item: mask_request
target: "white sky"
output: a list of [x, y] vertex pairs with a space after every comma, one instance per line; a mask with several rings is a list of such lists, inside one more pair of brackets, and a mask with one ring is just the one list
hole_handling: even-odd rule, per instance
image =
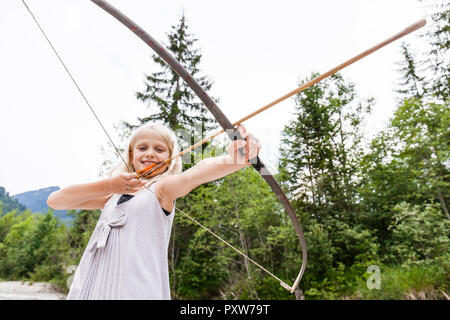
[[[176, 25], [183, 7], [192, 33], [197, 37], [203, 58], [199, 68], [215, 82], [210, 94], [221, 99], [219, 105], [232, 122], [296, 88], [299, 80], [314, 71], [322, 73], [380, 42], [427, 15], [422, 3], [415, 0], [339, 0], [314, 0], [281, 1], [245, 0], [209, 1], [205, 0], [187, 1], [111, 0], [110, 2], [164, 44], [171, 25]], [[106, 137], [20, 0], [1, 0], [0, 5], [0, 185], [13, 194], [55, 185], [62, 186], [96, 180], [103, 158], [100, 148], [108, 142]], [[135, 99], [134, 93], [143, 89], [144, 73], [149, 74], [157, 70], [150, 59], [152, 52], [142, 41], [108, 14], [88, 0], [27, 0], [28, 4], [55, 46], [110, 134], [119, 142], [112, 126], [123, 120], [131, 121], [146, 112], [143, 104]], [[401, 41], [397, 41], [342, 71], [346, 79], [356, 83], [356, 88], [362, 97], [376, 97], [377, 103], [370, 119], [368, 134], [374, 134], [385, 125], [395, 106], [393, 90], [399, 77], [395, 63], [401, 60], [400, 49]], [[275, 163], [278, 155], [279, 133], [290, 119], [294, 101], [290, 99], [248, 121], [245, 126], [263, 141], [262, 159], [268, 164]], [[422, 44], [415, 33], [404, 38], [420, 53]]]

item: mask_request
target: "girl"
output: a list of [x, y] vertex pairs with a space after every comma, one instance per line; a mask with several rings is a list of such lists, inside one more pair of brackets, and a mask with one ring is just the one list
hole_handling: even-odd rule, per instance
[[[165, 160], [179, 153], [175, 134], [168, 128], [155, 124], [146, 124], [138, 129], [131, 138], [125, 159], [127, 166], [119, 164], [109, 178], [95, 182], [70, 186], [50, 194], [47, 201], [50, 208], [69, 210], [80, 209], [102, 209], [101, 215], [78, 266], [67, 299], [170, 299], [170, 293], [168, 267], [168, 248], [172, 223], [175, 212], [175, 200], [185, 195], [200, 185], [223, 177], [249, 165], [249, 159], [256, 157], [260, 150], [260, 143], [240, 125], [238, 129], [246, 141], [235, 141], [228, 146], [227, 155], [201, 160], [198, 164], [183, 172], [180, 157], [175, 158], [169, 165], [152, 173], [146, 180], [136, 178], [137, 172], [154, 163]], [[237, 149], [243, 147], [245, 151], [243, 156]]]

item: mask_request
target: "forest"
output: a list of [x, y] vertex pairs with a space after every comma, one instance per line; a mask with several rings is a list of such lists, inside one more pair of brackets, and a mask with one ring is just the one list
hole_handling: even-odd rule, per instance
[[[450, 256], [448, 250], [450, 243], [450, 113], [448, 96], [450, 85], [450, 3], [435, 6], [422, 37], [427, 43], [427, 52], [418, 52], [405, 40], [401, 46], [402, 60], [396, 64], [400, 80], [395, 89], [397, 100], [390, 122], [370, 141], [363, 135], [364, 127], [377, 103], [373, 98], [361, 99], [357, 91], [357, 84], [338, 73], [295, 96], [295, 112], [283, 130], [276, 176], [288, 197], [303, 228], [308, 248], [308, 264], [300, 286], [304, 299], [381, 299], [385, 300], [416, 299], [450, 299]], [[275, 194], [251, 166], [224, 178], [198, 187], [188, 195], [177, 200], [177, 206], [285, 281], [292, 284], [301, 266], [301, 250], [291, 223]], [[98, 210], [72, 211], [73, 223], [67, 226], [50, 210], [44, 213], [33, 213], [8, 197], [3, 187], [0, 194], [0, 281], [22, 280], [53, 283], [67, 293], [74, 270], [80, 260], [100, 215]], [[280, 286], [279, 282], [181, 214], [175, 214], [168, 256], [172, 299], [296, 299], [293, 295]], [[135, 123], [122, 122], [118, 129], [125, 140], [133, 129], [147, 122], [159, 122], [173, 129], [186, 129], [196, 138], [218, 127], [215, 121], [187, 85], [155, 54], [152, 60], [161, 70], [146, 76], [144, 89], [137, 88], [136, 98], [141, 101], [149, 116], [137, 118]], [[168, 34], [165, 45], [207, 91], [213, 86], [212, 80], [201, 72], [201, 54], [196, 45], [198, 40], [189, 31], [187, 19], [183, 14]], [[214, 156], [218, 142], [211, 142], [191, 154], [192, 159]], [[117, 160], [112, 152], [104, 164], [107, 168]], [[298, 85], [310, 80], [318, 74], [312, 70]], [[181, 147], [188, 147], [191, 141], [183, 141]], [[184, 164], [185, 170], [193, 164]]]

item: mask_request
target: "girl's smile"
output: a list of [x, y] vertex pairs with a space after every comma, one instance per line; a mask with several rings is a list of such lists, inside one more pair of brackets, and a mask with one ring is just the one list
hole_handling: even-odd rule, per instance
[[[132, 162], [136, 172], [137, 172], [151, 165], [165, 160], [170, 157], [170, 151], [164, 139], [159, 135], [153, 132], [149, 131], [143, 131], [137, 138], [135, 142], [134, 146], [132, 150]], [[152, 175], [161, 173], [159, 169]]]

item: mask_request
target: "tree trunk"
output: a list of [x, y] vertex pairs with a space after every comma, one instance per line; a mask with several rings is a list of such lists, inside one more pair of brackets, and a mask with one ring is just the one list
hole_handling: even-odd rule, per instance
[[441, 192], [439, 187], [437, 190], [438, 196], [441, 206], [442, 209], [448, 220], [449, 219], [450, 221], [450, 217], [448, 209], [446, 205], [445, 199], [444, 198]]

